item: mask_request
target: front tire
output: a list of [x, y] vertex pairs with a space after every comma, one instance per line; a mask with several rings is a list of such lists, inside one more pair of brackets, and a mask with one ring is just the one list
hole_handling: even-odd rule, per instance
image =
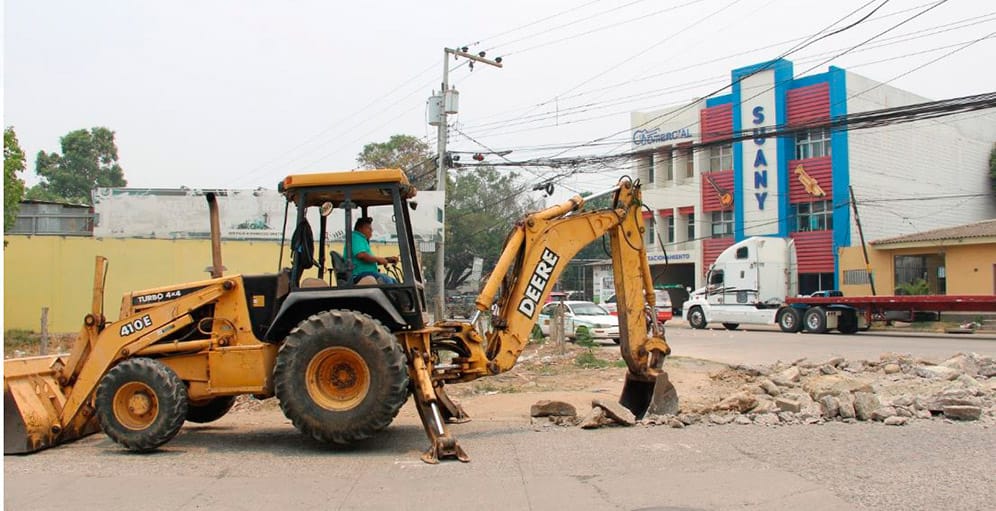
[[696, 306], [689, 310], [688, 317], [688, 321], [690, 326], [696, 329], [704, 329], [707, 325], [707, 321], [703, 311], [700, 307]]
[[788, 333], [796, 333], [800, 331], [802, 327], [801, 316], [798, 310], [790, 307], [784, 309], [780, 315], [778, 321], [779, 326], [782, 331]]
[[102, 429], [113, 441], [136, 453], [151, 451], [166, 443], [176, 435], [184, 423], [188, 410], [186, 387], [180, 379], [169, 367], [154, 359], [138, 357], [122, 361], [108, 371], [101, 379], [96, 392], [96, 405], [98, 418]]
[[320, 442], [346, 444], [372, 436], [389, 425], [407, 399], [409, 383], [405, 355], [396, 338], [377, 320], [363, 313], [346, 310], [333, 310], [315, 314], [304, 321], [288, 335], [279, 351], [274, 372], [275, 392], [284, 413], [298, 430]]

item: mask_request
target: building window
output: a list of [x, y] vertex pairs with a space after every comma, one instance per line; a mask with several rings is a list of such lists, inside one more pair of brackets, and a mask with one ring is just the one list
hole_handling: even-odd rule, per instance
[[843, 275], [843, 284], [848, 285], [865, 285], [870, 283], [868, 272], [864, 269], [860, 269], [858, 270], [844, 270]]
[[645, 218], [645, 226], [646, 230], [645, 235], [645, 241], [648, 247], [656, 245], [656, 229], [655, 220], [653, 217]]
[[686, 240], [691, 241], [695, 239], [695, 218], [694, 213], [689, 213], [687, 217], [687, 225]]
[[816, 201], [805, 203], [798, 203], [793, 205], [794, 215], [796, 222], [794, 231], [798, 232], [820, 231], [832, 229], [832, 219], [833, 209], [831, 201]]
[[730, 170], [733, 168], [732, 153], [732, 144], [726, 144], [722, 145], [709, 147], [709, 163], [708, 170], [711, 171]]
[[712, 238], [716, 238], [731, 237], [733, 234], [733, 211], [727, 210], [725, 211], [716, 211], [712, 212], [711, 234]]
[[674, 181], [673, 170], [673, 165], [670, 148], [657, 152], [655, 159], [655, 165], [657, 165], [659, 171], [663, 176], [665, 182]]
[[666, 231], [666, 236], [665, 243], [672, 243], [675, 241], [674, 228], [674, 218], [671, 216], [669, 216], [664, 218], [665, 227]]
[[649, 153], [646, 158], [647, 178], [647, 183], [652, 184], [655, 182], [655, 167], [654, 169], [655, 162], [654, 153]]
[[685, 178], [694, 178], [694, 154], [692, 149], [689, 148], [684, 151], [685, 157], [686, 168], [685, 169]]
[[830, 132], [829, 128], [819, 128], [807, 130], [796, 135], [796, 159], [803, 159], [830, 156], [831, 152], [830, 141]]

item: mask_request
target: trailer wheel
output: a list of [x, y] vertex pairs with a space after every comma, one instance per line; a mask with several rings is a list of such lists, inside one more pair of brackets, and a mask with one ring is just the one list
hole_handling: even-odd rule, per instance
[[138, 357], [124, 360], [109, 370], [101, 379], [96, 392], [96, 405], [98, 418], [103, 431], [113, 440], [131, 451], [142, 452], [151, 451], [164, 444], [174, 437], [182, 426], [188, 411], [186, 387], [180, 379], [169, 367], [154, 359]]
[[737, 329], [739, 327], [739, 323], [722, 323], [724, 327], [728, 330], [732, 331]]
[[820, 307], [813, 307], [806, 311], [803, 317], [803, 321], [806, 331], [813, 333], [824, 333], [827, 331], [826, 324], [826, 315], [824, 309]]
[[796, 333], [800, 331], [802, 327], [801, 317], [799, 311], [792, 307], [788, 307], [781, 312], [778, 319], [779, 326], [782, 331], [788, 333]]
[[222, 396], [200, 402], [189, 402], [186, 418], [187, 421], [197, 423], [209, 423], [217, 420], [223, 417], [233, 406], [235, 402], [235, 396]]
[[274, 372], [275, 392], [284, 413], [298, 430], [320, 442], [346, 444], [372, 436], [389, 425], [407, 399], [409, 383], [405, 355], [394, 335], [377, 320], [363, 313], [346, 310], [333, 310], [315, 314], [305, 320], [288, 335], [278, 353]]
[[844, 334], [855, 334], [858, 330], [858, 320], [856, 314], [852, 311], [844, 311], [840, 316], [838, 320], [838, 331]]
[[690, 308], [688, 315], [688, 321], [690, 326], [696, 329], [704, 329], [707, 324], [706, 318], [701, 308], [697, 306]]

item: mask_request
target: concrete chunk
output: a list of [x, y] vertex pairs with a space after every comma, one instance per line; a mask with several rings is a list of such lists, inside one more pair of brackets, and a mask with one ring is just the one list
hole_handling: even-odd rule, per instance
[[950, 419], [970, 421], [980, 419], [982, 410], [981, 407], [975, 406], [953, 405], [955, 406], [947, 406], [942, 409], [945, 416]]
[[530, 417], [546, 417], [553, 416], [570, 417], [577, 416], [577, 412], [574, 406], [568, 403], [562, 401], [540, 400], [533, 404], [530, 409]]
[[633, 413], [622, 405], [611, 401], [607, 401], [599, 399], [594, 399], [591, 406], [603, 409], [605, 412], [605, 416], [620, 424], [627, 426], [632, 426], [636, 424], [636, 419]]
[[879, 400], [875, 394], [864, 392], [856, 392], [854, 395], [854, 405], [855, 415], [859, 420], [866, 421], [870, 419], [873, 412], [881, 406]]

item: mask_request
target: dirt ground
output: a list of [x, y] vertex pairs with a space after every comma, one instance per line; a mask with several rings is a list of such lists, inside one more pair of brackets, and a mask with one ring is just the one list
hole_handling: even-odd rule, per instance
[[[606, 346], [587, 348], [568, 343], [562, 346], [547, 342], [542, 344], [530, 343], [524, 351], [515, 367], [509, 372], [467, 383], [446, 386], [447, 393], [465, 408], [466, 412], [474, 419], [528, 418], [533, 404], [541, 400], [555, 400], [571, 403], [582, 417], [590, 410], [592, 399], [618, 400], [623, 387], [626, 370], [619, 348]], [[682, 357], [669, 357], [665, 364], [670, 380], [678, 390], [683, 412], [702, 413], [742, 387], [744, 380], [739, 372], [730, 369], [724, 364]], [[253, 411], [279, 408], [276, 399], [260, 401], [245, 396], [240, 398], [233, 411]], [[406, 407], [400, 414], [414, 413]]]

